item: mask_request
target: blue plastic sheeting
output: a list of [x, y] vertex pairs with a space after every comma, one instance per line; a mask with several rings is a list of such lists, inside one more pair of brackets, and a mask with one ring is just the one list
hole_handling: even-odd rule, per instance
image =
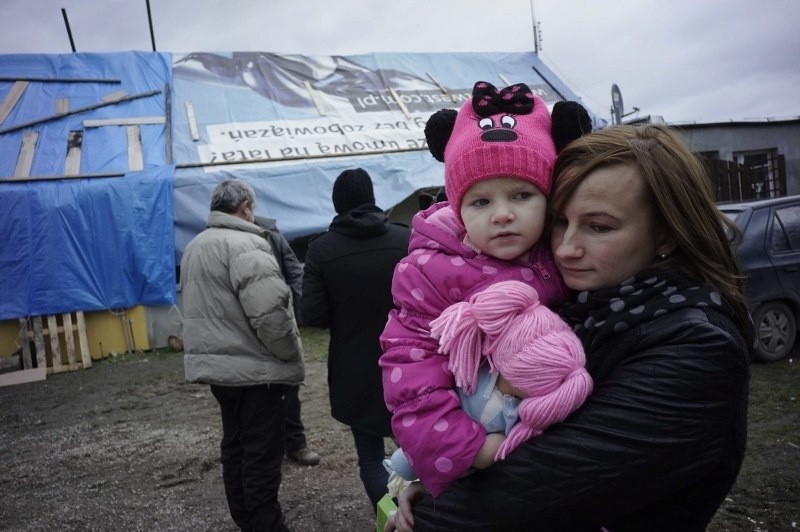
[[[105, 54], [82, 53], [58, 55], [36, 54], [0, 55], [0, 78], [55, 78], [85, 81], [29, 81], [22, 96], [0, 128], [0, 319], [148, 305], [172, 304], [176, 301], [173, 223], [173, 183], [175, 168], [167, 165], [166, 124], [138, 125], [145, 171], [129, 172], [128, 144], [126, 126], [85, 127], [84, 120], [166, 117], [166, 88], [171, 79], [171, 55], [162, 53], [126, 52]], [[30, 131], [39, 133], [29, 178], [63, 177], [70, 131], [82, 131], [79, 175], [112, 174], [120, 177], [71, 178], [66, 180], [3, 181], [14, 174], [23, 136]], [[130, 96], [160, 90], [151, 96], [115, 103], [75, 114], [55, 117], [58, 101], [67, 100], [70, 111], [98, 105], [109, 95], [122, 92]], [[0, 102], [4, 101], [14, 85], [14, 81], [0, 81]], [[2, 131], [42, 119], [49, 120], [14, 131]], [[110, 84], [96, 79], [119, 81]]]
[[[378, 207], [389, 209], [423, 188], [443, 187], [444, 166], [432, 158], [424, 141], [424, 125], [431, 114], [442, 108], [458, 108], [470, 96], [475, 81], [485, 80], [501, 87], [508, 83], [525, 82], [552, 107], [557, 100], [580, 100], [534, 53], [379, 53], [343, 56], [291, 55], [263, 52], [173, 53], [173, 133], [175, 161], [177, 165], [175, 188], [176, 250], [179, 256], [187, 243], [204, 228], [212, 189], [222, 180], [235, 177], [248, 181], [257, 192], [256, 212], [274, 217], [289, 240], [325, 230], [335, 214], [330, 198], [333, 181], [342, 170], [360, 166], [372, 176]], [[197, 138], [192, 138], [187, 102], [195, 118]], [[601, 119], [594, 117], [597, 128], [605, 125]], [[402, 100], [405, 110], [396, 102], [395, 95]]]
[[[16, 54], [0, 55], [0, 77], [11, 78], [110, 79], [120, 83], [74, 82], [70, 83], [30, 81], [21, 98], [0, 127], [0, 131], [55, 115], [57, 100], [68, 99], [70, 110], [97, 105], [108, 95], [123, 91], [129, 96], [155, 91], [161, 92], [147, 97], [112, 104], [89, 111], [61, 117], [23, 129], [0, 134], [0, 180], [13, 175], [23, 136], [28, 131], [36, 131], [39, 135], [30, 175], [38, 177], [63, 175], [69, 131], [84, 131], [80, 174], [123, 172], [128, 170], [126, 129], [118, 126], [84, 128], [83, 120], [142, 117], [166, 117], [165, 86], [171, 80], [171, 55], [162, 53], [121, 52], [104, 54], [83, 53], [58, 55], [42, 54]], [[164, 124], [139, 126], [145, 169], [166, 164], [166, 129]], [[0, 103], [4, 100], [14, 84], [10, 81], [0, 81]]]
[[0, 293], [0, 320], [32, 315], [47, 315], [78, 310], [86, 311], [129, 307], [139, 305], [169, 305], [175, 303], [175, 270], [173, 236], [173, 187], [174, 167], [169, 166], [130, 174], [119, 178], [101, 178], [52, 182], [5, 183], [0, 185], [4, 212], [0, 220]]

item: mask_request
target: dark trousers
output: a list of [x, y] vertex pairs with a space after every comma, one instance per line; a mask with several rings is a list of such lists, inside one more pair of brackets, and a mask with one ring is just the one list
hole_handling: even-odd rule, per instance
[[387, 485], [389, 474], [383, 465], [385, 454], [384, 437], [367, 433], [351, 427], [357, 452], [360, 477], [371, 503], [373, 511], [376, 512], [377, 503], [387, 492]]
[[287, 385], [285, 388], [284, 402], [285, 416], [285, 444], [286, 452], [289, 453], [305, 448], [307, 444], [303, 424], [301, 418], [301, 406], [299, 396], [299, 385]]
[[220, 405], [223, 428], [223, 435], [220, 447], [226, 497], [232, 518], [242, 531], [287, 531], [278, 500], [278, 494], [281, 481], [281, 467], [284, 451], [284, 410], [283, 399], [285, 385], [266, 385], [235, 387], [211, 385], [212, 393]]

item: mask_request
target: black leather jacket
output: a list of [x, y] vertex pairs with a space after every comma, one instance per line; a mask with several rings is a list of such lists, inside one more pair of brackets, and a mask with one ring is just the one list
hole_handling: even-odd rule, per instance
[[594, 391], [584, 405], [564, 422], [548, 429], [542, 436], [528, 441], [505, 460], [459, 481], [435, 501], [428, 496], [415, 506], [415, 530], [503, 531], [526, 530], [599, 530], [603, 525], [611, 532], [626, 530], [704, 530], [736, 478], [745, 452], [750, 352], [729, 315], [690, 307], [645, 323], [620, 336], [614, 337], [600, 361], [587, 355], [587, 365], [595, 381]]

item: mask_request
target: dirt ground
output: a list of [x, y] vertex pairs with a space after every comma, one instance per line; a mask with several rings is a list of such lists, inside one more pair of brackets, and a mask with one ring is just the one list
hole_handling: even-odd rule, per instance
[[[185, 383], [181, 355], [177, 353], [149, 352], [97, 361], [91, 369], [51, 375], [44, 381], [0, 388], [0, 531], [168, 531], [221, 532], [237, 530], [227, 511], [218, 459], [218, 447], [221, 430], [217, 406], [207, 386]], [[790, 531], [800, 526], [800, 373], [794, 361], [754, 366], [751, 402], [749, 451], [740, 478], [708, 530], [713, 531]], [[280, 500], [293, 532], [374, 531], [373, 515], [357, 474], [356, 457], [349, 429], [329, 417], [324, 350], [326, 336], [305, 328], [303, 333], [307, 354], [307, 379], [301, 395], [309, 445], [323, 456], [320, 466], [310, 468], [284, 462]]]

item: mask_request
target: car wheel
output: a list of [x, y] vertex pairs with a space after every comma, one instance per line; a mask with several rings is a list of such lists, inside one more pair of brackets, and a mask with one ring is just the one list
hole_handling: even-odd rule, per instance
[[784, 359], [793, 348], [796, 338], [796, 321], [793, 313], [787, 305], [779, 302], [768, 302], [757, 308], [753, 316], [757, 335], [756, 359], [763, 362], [772, 362]]

